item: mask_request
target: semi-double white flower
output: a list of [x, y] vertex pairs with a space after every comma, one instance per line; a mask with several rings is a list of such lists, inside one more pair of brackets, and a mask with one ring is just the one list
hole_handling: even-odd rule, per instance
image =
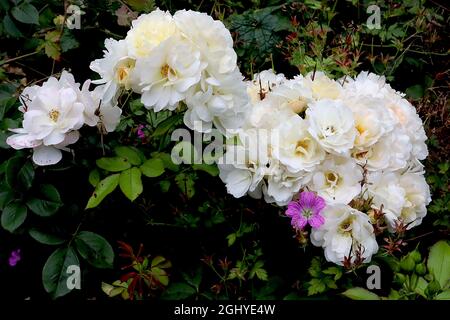
[[323, 99], [312, 103], [311, 103], [306, 112], [306, 118], [309, 124], [308, 130], [313, 137], [327, 152], [339, 155], [347, 155], [349, 150], [353, 148], [356, 135], [355, 123], [352, 111], [342, 102], [338, 100]]
[[347, 204], [361, 193], [361, 184], [363, 177], [361, 167], [357, 165], [353, 159], [340, 157], [330, 157], [317, 167], [314, 173], [311, 182], [307, 185], [310, 189], [317, 192], [317, 194], [325, 199], [327, 203], [334, 203]]
[[311, 241], [315, 246], [323, 247], [326, 260], [342, 266], [345, 258], [354, 263], [358, 251], [365, 263], [371, 262], [371, 256], [378, 251], [378, 245], [373, 230], [372, 226], [367, 215], [347, 205], [339, 204], [335, 205], [327, 205], [320, 214], [324, 217], [325, 223], [317, 229], [312, 228]]

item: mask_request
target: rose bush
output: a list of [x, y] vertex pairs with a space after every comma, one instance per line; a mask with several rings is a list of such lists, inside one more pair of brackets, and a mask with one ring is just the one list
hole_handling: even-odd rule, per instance
[[[343, 10], [360, 10], [364, 4], [293, 3], [243, 10], [238, 4], [204, 3], [195, 9], [213, 14], [160, 5], [160, 10], [147, 1], [99, 2], [65, 4], [23, 0], [1, 2], [2, 25], [0, 33], [7, 47], [0, 49], [0, 127], [1, 131], [0, 200], [1, 217], [0, 274], [13, 275], [7, 283], [16, 297], [83, 297], [135, 299], [218, 299], [222, 298], [295, 299], [308, 295], [342, 295], [355, 299], [448, 298], [449, 245], [444, 239], [448, 233], [448, 166], [445, 146], [446, 101], [443, 88], [445, 60], [439, 46], [434, 47], [436, 34], [445, 34], [441, 9], [407, 3], [399, 7], [383, 4], [414, 27], [422, 42], [400, 46], [407, 33], [386, 15], [387, 25], [380, 30], [340, 28], [334, 14]], [[383, 269], [383, 286], [372, 293], [360, 287], [369, 262]], [[402, 65], [426, 75], [421, 84], [413, 83]], [[424, 55], [422, 46], [434, 53], [428, 66], [418, 58]], [[66, 270], [73, 266], [82, 270], [78, 279]], [[75, 16], [81, 17], [81, 26], [73, 28]], [[387, 46], [373, 47], [374, 38]], [[27, 268], [40, 272], [23, 276]]]

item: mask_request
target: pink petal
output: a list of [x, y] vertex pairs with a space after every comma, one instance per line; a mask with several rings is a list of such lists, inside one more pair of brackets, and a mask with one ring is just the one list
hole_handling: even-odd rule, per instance
[[292, 218], [293, 217], [297, 215], [300, 215], [301, 207], [299, 203], [295, 201], [291, 201], [288, 205], [288, 208], [285, 213], [287, 216]]
[[308, 223], [310, 224], [312, 228], [318, 228], [322, 225], [323, 225], [325, 221], [324, 217], [319, 214], [315, 214], [310, 218], [308, 219]]
[[295, 217], [294, 217], [291, 222], [292, 226], [297, 229], [302, 229], [306, 226], [307, 222], [308, 222], [306, 218], [300, 215]]
[[300, 194], [300, 198], [299, 202], [305, 207], [308, 208], [312, 208], [314, 205], [316, 197], [315, 193], [313, 192], [312, 192], [305, 191]]

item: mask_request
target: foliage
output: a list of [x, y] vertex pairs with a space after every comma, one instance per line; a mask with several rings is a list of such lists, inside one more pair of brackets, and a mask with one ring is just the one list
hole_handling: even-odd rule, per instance
[[[9, 295], [15, 298], [62, 297], [141, 299], [327, 299], [331, 298], [374, 299], [449, 299], [448, 265], [449, 251], [448, 239], [450, 200], [449, 128], [448, 85], [448, 10], [430, 1], [378, 1], [382, 13], [380, 29], [369, 30], [366, 25], [368, 1], [191, 1], [187, 3], [168, 1], [70, 1], [81, 8], [81, 29], [68, 29], [66, 22], [68, 1], [0, 0], [0, 206], [1, 214], [0, 247], [0, 276], [5, 280]], [[96, 128], [83, 129], [80, 145], [59, 164], [48, 168], [35, 167], [28, 152], [11, 150], [5, 142], [10, 133], [7, 129], [19, 127], [21, 114], [17, 109], [24, 97], [18, 96], [24, 87], [39, 83], [69, 67], [78, 79], [94, 77], [87, 64], [102, 54], [104, 37], [122, 38], [138, 13], [151, 11], [155, 6], [172, 11], [185, 8], [207, 12], [222, 20], [232, 30], [241, 70], [248, 79], [255, 73], [268, 68], [290, 75], [322, 69], [336, 78], [366, 70], [384, 75], [412, 100], [426, 125], [430, 155], [425, 166], [433, 197], [423, 224], [411, 233], [409, 239], [388, 239], [373, 262], [383, 268], [382, 290], [371, 291], [365, 290], [365, 266], [348, 269], [326, 263], [311, 246], [304, 246], [301, 235], [293, 235], [288, 221], [279, 217], [279, 209], [255, 200], [230, 198], [218, 180], [218, 167], [202, 164], [176, 164], [171, 161], [172, 132], [183, 125], [178, 113], [147, 111], [135, 95], [121, 95], [122, 119], [116, 132], [105, 135]], [[68, 265], [80, 265], [84, 282], [81, 291], [67, 289]], [[6, 266], [9, 253], [20, 247], [25, 258], [14, 268]], [[145, 256], [141, 245], [136, 254], [133, 249], [142, 243], [152, 255]], [[189, 143], [178, 147], [185, 151], [193, 146]], [[145, 137], [137, 137], [139, 125]], [[120, 241], [119, 248], [110, 244]]]

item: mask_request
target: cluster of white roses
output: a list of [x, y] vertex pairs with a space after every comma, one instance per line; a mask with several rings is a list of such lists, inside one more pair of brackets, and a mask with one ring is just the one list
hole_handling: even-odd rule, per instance
[[336, 81], [319, 72], [287, 79], [281, 74], [275, 74], [270, 69], [254, 76], [254, 80], [248, 82], [248, 92], [253, 105], [244, 126], [237, 134], [237, 142], [228, 144], [226, 152], [219, 165], [221, 178], [226, 184], [228, 192], [238, 198], [246, 194], [258, 198], [264, 196], [265, 202], [286, 205], [302, 190], [313, 191], [327, 202], [322, 214], [325, 221], [323, 225], [312, 230], [311, 241], [315, 245], [324, 247], [327, 260], [340, 264], [358, 249], [367, 263], [378, 248], [370, 215], [355, 209], [354, 200], [359, 199], [368, 203], [374, 210], [382, 210], [389, 229], [392, 233], [400, 223], [410, 228], [419, 224], [426, 213], [426, 206], [430, 201], [430, 192], [419, 160], [425, 159], [428, 153], [423, 125], [413, 106], [400, 94], [387, 85], [384, 78], [364, 71], [354, 79], [346, 78]]
[[210, 131], [213, 124], [223, 133], [228, 129], [238, 128], [242, 125], [248, 102], [245, 84], [237, 66], [237, 56], [233, 48], [233, 42], [230, 33], [221, 22], [204, 13], [182, 10], [172, 15], [158, 9], [150, 13], [142, 15], [132, 22], [132, 27], [128, 32], [126, 38], [118, 41], [111, 39], [105, 41], [106, 50], [104, 57], [91, 63], [91, 69], [98, 73], [102, 79], [94, 81], [94, 83], [104, 84], [104, 101], [111, 101], [124, 90], [131, 90], [141, 95], [141, 101], [146, 108], [156, 111], [176, 109], [182, 101], [188, 106], [184, 116], [184, 122], [189, 128], [204, 132]]
[[61, 150], [69, 151], [68, 146], [76, 142], [79, 138], [79, 130], [83, 125], [94, 126], [98, 125], [106, 132], [113, 132], [120, 120], [122, 110], [118, 106], [107, 103], [101, 100], [103, 88], [100, 86], [91, 91], [89, 89], [91, 81], [87, 80], [80, 90], [80, 84], [76, 83], [72, 74], [63, 71], [60, 78], [51, 77], [40, 86], [35, 85], [25, 88], [21, 95], [22, 104], [19, 109], [23, 114], [22, 128], [10, 129], [15, 133], [7, 138], [6, 142], [15, 149], [33, 148], [33, 161], [39, 165], [51, 165], [60, 161], [62, 157]]

